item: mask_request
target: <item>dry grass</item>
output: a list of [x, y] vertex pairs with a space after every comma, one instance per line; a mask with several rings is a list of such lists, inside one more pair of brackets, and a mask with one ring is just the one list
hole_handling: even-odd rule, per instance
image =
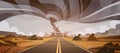
[[5, 37], [4, 35], [0, 35], [0, 38]]
[[18, 53], [20, 51], [25, 49], [27, 47], [22, 47], [10, 46], [0, 46], [0, 53]]
[[[72, 41], [72, 38], [70, 37], [64, 37], [62, 38], [73, 43], [77, 45], [78, 46], [80, 46], [87, 49], [92, 48], [99, 47], [103, 46], [110, 41], [112, 41], [112, 39], [110, 40], [104, 39], [104, 41], [86, 41], [86, 39], [84, 39], [80, 41]], [[115, 42], [112, 43], [114, 44], [119, 43], [120, 46], [120, 42], [115, 41]]]
[[116, 50], [115, 53], [120, 53], [120, 50]]
[[[24, 40], [20, 39], [20, 40], [11, 39], [11, 41], [17, 43], [17, 46], [0, 46], [0, 53], [17, 53], [23, 50], [32, 46], [33, 46], [44, 43], [45, 42], [49, 40], [51, 40], [55, 37], [47, 37], [49, 38], [44, 38], [44, 40]], [[3, 43], [5, 42], [1, 41], [0, 42], [4, 42]]]
[[[118, 43], [120, 46], [120, 39], [99, 39], [99, 41], [86, 41], [86, 38], [85, 38], [80, 41], [72, 41], [72, 38], [70, 37], [64, 37], [62, 38], [78, 46], [82, 47], [86, 49], [98, 47], [104, 46], [106, 43], [111, 42], [114, 44]], [[120, 50], [115, 50], [115, 53], [120, 53]]]
[[44, 38], [44, 40], [24, 40], [16, 41], [14, 42], [18, 43], [18, 46], [21, 47], [31, 46], [41, 44], [49, 40], [53, 39], [53, 37], [49, 38]]

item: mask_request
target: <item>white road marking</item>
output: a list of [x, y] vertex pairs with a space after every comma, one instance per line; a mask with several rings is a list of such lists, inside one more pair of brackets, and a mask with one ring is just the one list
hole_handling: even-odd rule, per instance
[[[30, 47], [19, 52], [17, 53], [21, 53], [33, 48], [45, 43], [46, 42], [48, 42], [46, 41], [44, 42], [43, 42], [40, 44], [38, 44], [34, 46]], [[50, 39], [49, 41], [52, 40], [54, 39]]]
[[[94, 53], [82, 47], [77, 45], [74, 43], [67, 40], [65, 41], [67, 41], [75, 46], [80, 48], [90, 53]], [[65, 40], [66, 39], [62, 38], [63, 39]]]

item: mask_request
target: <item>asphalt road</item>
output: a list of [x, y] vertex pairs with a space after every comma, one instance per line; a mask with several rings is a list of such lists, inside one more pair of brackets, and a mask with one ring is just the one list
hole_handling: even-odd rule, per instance
[[78, 47], [75, 45], [61, 38], [60, 37], [61, 46], [62, 50], [61, 48], [62, 53], [91, 53], [87, 51], [79, 47]]
[[[78, 47], [75, 45], [61, 38], [54, 38], [54, 39], [46, 42], [42, 44], [32, 48], [24, 51], [20, 53], [91, 53], [87, 51], [79, 47]], [[59, 40], [59, 41], [58, 42], [58, 40]]]
[[48, 41], [42, 44], [37, 46], [25, 51], [21, 52], [22, 53], [56, 53], [57, 42], [57, 38], [54, 39], [49, 41]]

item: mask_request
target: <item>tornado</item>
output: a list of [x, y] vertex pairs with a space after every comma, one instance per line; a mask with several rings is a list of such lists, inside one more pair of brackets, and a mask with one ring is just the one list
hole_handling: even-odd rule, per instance
[[50, 24], [51, 24], [54, 30], [53, 34], [55, 34], [53, 35], [58, 37], [63, 35], [62, 34], [59, 29], [55, 24], [55, 22], [56, 22], [58, 21], [54, 18], [50, 17], [49, 20], [50, 20]]

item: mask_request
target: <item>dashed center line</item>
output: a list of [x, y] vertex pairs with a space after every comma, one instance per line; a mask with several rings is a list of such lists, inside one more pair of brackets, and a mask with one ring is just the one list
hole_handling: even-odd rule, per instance
[[62, 53], [61, 50], [60, 39], [58, 37], [57, 44], [56, 53]]

